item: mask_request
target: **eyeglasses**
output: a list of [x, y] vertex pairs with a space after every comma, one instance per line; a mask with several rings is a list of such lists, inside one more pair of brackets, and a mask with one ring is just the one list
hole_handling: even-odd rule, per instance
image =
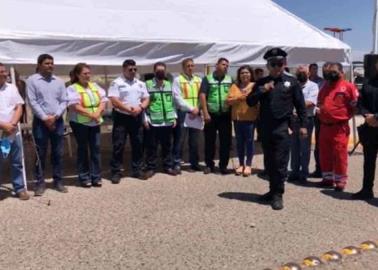
[[272, 68], [279, 67], [281, 67], [279, 68], [283, 67], [284, 64], [281, 62], [272, 62], [274, 63], [269, 63], [269, 64]]
[[137, 70], [137, 68], [129, 68], [128, 71], [131, 72], [136, 72]]

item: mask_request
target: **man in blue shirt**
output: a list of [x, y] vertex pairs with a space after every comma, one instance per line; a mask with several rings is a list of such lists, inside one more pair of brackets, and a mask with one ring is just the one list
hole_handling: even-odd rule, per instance
[[63, 80], [53, 75], [54, 63], [53, 57], [47, 54], [43, 54], [38, 57], [38, 73], [31, 75], [27, 81], [27, 96], [34, 115], [33, 124], [33, 135], [35, 140], [39, 161], [36, 163], [35, 174], [37, 181], [35, 188], [35, 196], [41, 196], [45, 190], [45, 182], [44, 175], [46, 154], [49, 140], [51, 141], [51, 156], [53, 171], [54, 188], [59, 192], [66, 193], [68, 189], [63, 185], [62, 176], [63, 136], [64, 132], [64, 124], [62, 116], [67, 106], [66, 91]]

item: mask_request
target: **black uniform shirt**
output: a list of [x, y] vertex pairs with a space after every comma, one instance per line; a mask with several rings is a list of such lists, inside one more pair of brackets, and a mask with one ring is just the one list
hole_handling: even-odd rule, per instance
[[[263, 126], [273, 120], [289, 120], [293, 113], [293, 109], [295, 108], [300, 121], [300, 126], [305, 127], [307, 123], [306, 109], [302, 89], [297, 80], [293, 76], [289, 76], [283, 73], [280, 77], [274, 78], [270, 76], [265, 77], [256, 82], [252, 91], [247, 98], [247, 104], [250, 106], [254, 106], [260, 102], [260, 116]], [[263, 93], [264, 84], [274, 81], [274, 89], [268, 92]]]
[[374, 115], [378, 120], [378, 78], [375, 79], [372, 79], [368, 81], [365, 81], [360, 92], [359, 100], [358, 101], [358, 105], [362, 115], [370, 114], [374, 114]]

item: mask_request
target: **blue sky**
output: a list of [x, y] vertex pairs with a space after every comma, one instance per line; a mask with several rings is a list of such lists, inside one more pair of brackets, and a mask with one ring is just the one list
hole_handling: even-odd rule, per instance
[[331, 27], [352, 28], [352, 31], [344, 33], [344, 41], [350, 45], [353, 51], [357, 51], [366, 53], [371, 51], [372, 47], [372, 32], [374, 0], [273, 0], [278, 4], [313, 25], [321, 29], [325, 27]]

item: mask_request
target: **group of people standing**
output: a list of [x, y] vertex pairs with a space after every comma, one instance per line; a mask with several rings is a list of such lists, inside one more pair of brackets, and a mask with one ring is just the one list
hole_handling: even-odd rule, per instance
[[[199, 119], [204, 122], [205, 174], [216, 173], [215, 158], [217, 135], [219, 139], [219, 173], [227, 175], [232, 139], [232, 126], [234, 127], [239, 164], [235, 169], [235, 175], [249, 176], [252, 172], [255, 127], [258, 126], [264, 154], [265, 171], [270, 182], [270, 191], [260, 197], [261, 201], [270, 203], [274, 210], [283, 209], [284, 180], [306, 182], [308, 177], [322, 175], [321, 187], [333, 187], [339, 191], [344, 190], [347, 180], [347, 150], [349, 134], [348, 120], [352, 117], [357, 104], [358, 92], [354, 85], [344, 80], [342, 64], [326, 63], [323, 67], [323, 79], [317, 76], [318, 68], [316, 64], [298, 67], [294, 76], [285, 71], [287, 53], [279, 48], [273, 48], [264, 54], [269, 75], [262, 78], [260, 69], [253, 70], [248, 64], [238, 68], [236, 82], [228, 74], [229, 60], [220, 57], [213, 72], [201, 78], [194, 74], [194, 60], [189, 58], [182, 61], [182, 73], [171, 82], [167, 77], [167, 65], [161, 61], [153, 65], [154, 78], [143, 82], [136, 77], [137, 65], [133, 59], [126, 59], [122, 66], [122, 75], [112, 82], [107, 92], [91, 80], [91, 67], [84, 63], [77, 64], [71, 72], [72, 80], [67, 88], [62, 80], [53, 74], [54, 62], [53, 57], [47, 54], [39, 55], [37, 73], [29, 77], [26, 83], [28, 101], [34, 115], [32, 132], [37, 154], [35, 196], [41, 196], [46, 189], [44, 177], [47, 147], [50, 140], [54, 188], [60, 192], [67, 192], [62, 179], [62, 165], [64, 122], [63, 115], [67, 110], [69, 123], [77, 142], [77, 168], [79, 184], [83, 187], [102, 187], [100, 160], [101, 125], [107, 102], [111, 102], [113, 125], [112, 135], [111, 180], [115, 185], [122, 180], [123, 155], [127, 137], [131, 143], [132, 176], [144, 180], [152, 177], [158, 169], [158, 148], [160, 144], [164, 172], [170, 175], [181, 174], [181, 166], [183, 138], [188, 138], [190, 171], [200, 171], [199, 160], [199, 144], [200, 128], [187, 126], [187, 122]], [[6, 71], [4, 65], [0, 64], [0, 128], [3, 132], [1, 144], [9, 140], [11, 147], [12, 181], [17, 196], [26, 201], [29, 197], [23, 185], [22, 164], [19, 152], [21, 147], [16, 128], [22, 113], [22, 106], [24, 102], [13, 85], [6, 83]], [[308, 172], [311, 150], [311, 137], [314, 127], [317, 141], [315, 155], [320, 164], [312, 175]], [[287, 169], [291, 151], [291, 172], [288, 177]]]

